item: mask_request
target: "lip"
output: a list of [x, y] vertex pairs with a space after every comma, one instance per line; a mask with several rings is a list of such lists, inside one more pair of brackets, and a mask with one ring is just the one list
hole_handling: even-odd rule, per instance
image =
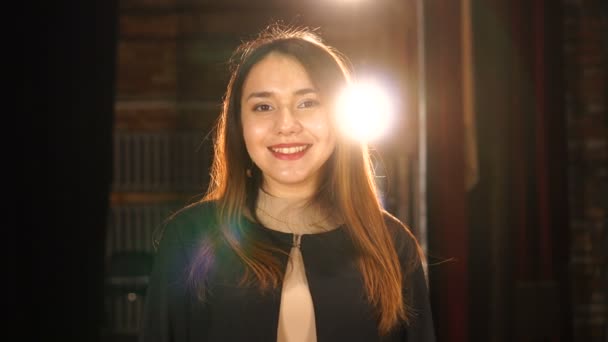
[[301, 158], [305, 155], [312, 145], [313, 144], [299, 143], [284, 143], [273, 145], [268, 147], [268, 149], [275, 158], [282, 160], [297, 160]]

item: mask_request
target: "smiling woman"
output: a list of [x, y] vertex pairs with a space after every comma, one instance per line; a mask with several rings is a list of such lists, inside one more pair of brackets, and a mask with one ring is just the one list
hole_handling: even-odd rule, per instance
[[235, 52], [232, 73], [218, 124], [211, 184], [207, 195], [202, 201], [181, 210], [170, 219], [163, 231], [148, 291], [140, 341], [435, 341], [423, 264], [425, 259], [415, 238], [408, 228], [382, 208], [378, 200], [367, 147], [362, 143], [347, 137], [337, 129], [335, 108], [338, 95], [350, 82], [349, 72], [343, 57], [309, 30], [271, 27], [254, 40], [245, 43]]

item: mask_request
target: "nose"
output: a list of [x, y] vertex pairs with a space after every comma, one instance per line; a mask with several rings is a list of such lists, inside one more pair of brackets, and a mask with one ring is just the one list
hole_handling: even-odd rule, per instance
[[277, 117], [276, 128], [277, 134], [282, 135], [288, 135], [295, 134], [301, 131], [302, 127], [300, 122], [298, 119], [290, 109], [286, 107], [284, 107], [279, 110]]

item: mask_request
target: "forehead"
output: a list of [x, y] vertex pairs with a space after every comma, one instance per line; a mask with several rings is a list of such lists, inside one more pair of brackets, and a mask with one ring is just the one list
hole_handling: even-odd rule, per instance
[[312, 87], [312, 82], [309, 74], [303, 65], [295, 58], [291, 56], [276, 52], [271, 52], [259, 61], [252, 67], [247, 76], [243, 85], [243, 96], [247, 91], [258, 90], [262, 90], [259, 88], [270, 87], [289, 88]]

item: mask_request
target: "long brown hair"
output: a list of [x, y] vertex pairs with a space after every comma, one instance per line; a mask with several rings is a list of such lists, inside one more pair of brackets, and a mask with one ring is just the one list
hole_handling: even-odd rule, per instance
[[[325, 103], [332, 103], [339, 91], [350, 82], [350, 68], [345, 58], [337, 51], [327, 45], [311, 30], [299, 28], [285, 28], [274, 25], [261, 33], [257, 38], [242, 44], [236, 51], [232, 59], [231, 76], [224, 99], [222, 112], [216, 127], [215, 156], [212, 167], [210, 186], [203, 202], [213, 201], [217, 207], [218, 235], [221, 239], [203, 244], [193, 262], [190, 274], [196, 284], [201, 267], [205, 267], [213, 256], [213, 246], [221, 241], [228, 244], [243, 261], [246, 271], [243, 282], [255, 279], [260, 289], [280, 287], [285, 272], [275, 254], [278, 249], [255, 241], [243, 222], [243, 217], [247, 212], [255, 218], [257, 198], [262, 179], [261, 171], [254, 166], [246, 150], [242, 130], [240, 102], [243, 84], [251, 68], [271, 52], [283, 54], [296, 59], [307, 71]], [[401, 321], [407, 322], [408, 303], [404, 303], [402, 291], [402, 272], [391, 234], [387, 228], [375, 185], [367, 145], [339, 136], [335, 149], [325, 165], [320, 185], [313, 199], [317, 203], [328, 205], [338, 213], [359, 254], [358, 266], [362, 276], [368, 299], [377, 310], [379, 321], [379, 331], [385, 334]]]

